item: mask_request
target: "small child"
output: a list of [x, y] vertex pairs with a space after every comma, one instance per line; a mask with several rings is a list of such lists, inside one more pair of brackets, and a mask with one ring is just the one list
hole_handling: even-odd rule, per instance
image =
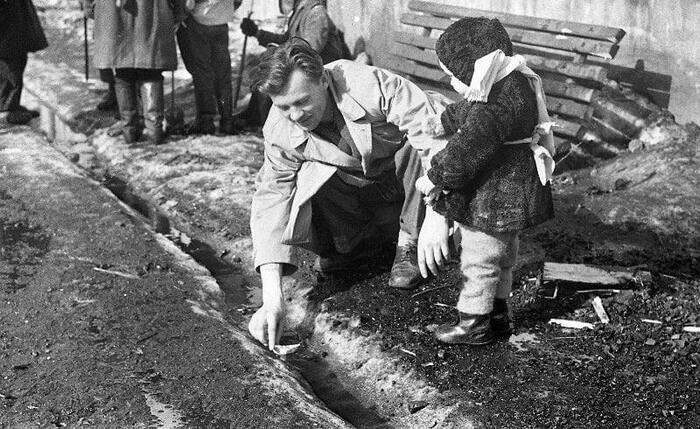
[[188, 127], [187, 134], [215, 134], [214, 118], [219, 110], [219, 132], [225, 134], [234, 134], [231, 60], [228, 47], [229, 43], [228, 23], [234, 19], [234, 12], [241, 4], [242, 0], [187, 0], [186, 5], [191, 14], [177, 31], [177, 38], [183, 60], [187, 70], [192, 75], [195, 91], [196, 121]]
[[444, 149], [434, 155], [427, 175], [416, 181], [416, 188], [424, 193], [431, 209], [454, 223], [461, 236], [461, 251], [460, 266], [463, 277], [463, 284], [457, 305], [460, 319], [456, 325], [442, 325], [434, 332], [440, 342], [482, 345], [490, 343], [500, 336], [508, 336], [512, 331], [507, 301], [511, 293], [512, 271], [517, 259], [519, 231], [553, 218], [553, 205], [549, 181], [554, 166], [551, 156], [554, 152], [549, 120], [539, 78], [526, 66], [523, 57], [513, 56], [511, 40], [498, 19], [462, 18], [446, 29], [436, 44], [436, 51], [443, 69], [451, 78], [451, 84], [465, 99], [448, 105], [442, 115], [424, 120], [424, 131], [434, 135], [452, 134]]

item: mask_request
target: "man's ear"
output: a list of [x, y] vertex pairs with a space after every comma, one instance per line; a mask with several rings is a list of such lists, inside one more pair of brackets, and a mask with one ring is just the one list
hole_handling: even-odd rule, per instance
[[328, 89], [329, 85], [329, 82], [326, 73], [323, 73], [320, 79], [320, 83], [323, 87], [324, 89]]

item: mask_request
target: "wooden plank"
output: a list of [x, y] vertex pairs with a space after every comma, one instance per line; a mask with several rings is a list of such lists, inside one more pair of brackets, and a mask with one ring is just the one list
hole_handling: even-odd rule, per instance
[[574, 101], [551, 96], [547, 96], [547, 108], [550, 113], [555, 114], [578, 118], [585, 118], [588, 116], [589, 106], [585, 104], [581, 104]]
[[502, 25], [525, 28], [531, 28], [552, 33], [577, 36], [614, 42], [619, 42], [626, 35], [623, 29], [611, 27], [575, 22], [495, 12], [417, 0], [411, 0], [408, 5], [409, 9], [442, 17], [473, 17], [484, 16], [490, 18], [498, 18]]
[[547, 58], [533, 55], [525, 54], [525, 57], [530, 68], [537, 71], [545, 71], [568, 76], [579, 79], [601, 82], [605, 82], [607, 75], [606, 69], [600, 66], [596, 66], [587, 64], [577, 64], [567, 61]]
[[426, 66], [394, 56], [388, 56], [385, 60], [385, 67], [396, 71], [432, 81], [439, 82], [445, 84], [449, 84], [449, 79], [445, 73], [441, 70]]
[[[618, 49], [617, 44], [605, 41], [593, 40], [573, 37], [565, 35], [554, 35], [546, 33], [516, 28], [507, 29], [512, 41], [537, 46], [541, 46], [588, 55], [591, 55], [606, 59], [610, 59], [614, 57]], [[450, 19], [425, 15], [420, 15], [409, 13], [403, 13], [401, 19], [402, 24], [444, 30], [455, 21]]]
[[578, 123], [570, 121], [565, 120], [560, 118], [553, 119], [556, 125], [553, 129], [554, 134], [559, 136], [568, 137], [566, 138], [576, 139], [580, 131], [581, 131], [582, 125]]
[[570, 98], [578, 101], [587, 103], [591, 102], [598, 92], [597, 90], [579, 85], [543, 78], [542, 81], [544, 90], [546, 94], [565, 98]]
[[[527, 61], [529, 66], [535, 70], [542, 70], [554, 73], [565, 75], [572, 78], [604, 82], [607, 77], [607, 73], [606, 68], [600, 65], [586, 64], [577, 64], [567, 60], [546, 57], [544, 52], [540, 51], [543, 55], [536, 55], [532, 54], [533, 50], [528, 50], [529, 54], [523, 54]], [[434, 50], [436, 39], [415, 34], [397, 31], [393, 34], [395, 42], [410, 46], [426, 49]], [[437, 57], [433, 60], [428, 62], [437, 66]], [[575, 95], [570, 97], [577, 98]]]
[[408, 45], [398, 44], [394, 44], [392, 50], [395, 55], [430, 65], [436, 67], [444, 76], [445, 74], [439, 67], [439, 62], [435, 51], [431, 50], [425, 50]]
[[620, 46], [609, 42], [577, 38], [566, 36], [553, 36], [549, 34], [521, 29], [508, 29], [512, 42], [530, 45], [546, 47], [563, 50], [585, 55], [590, 55], [606, 59], [610, 59], [614, 58]]
[[608, 286], [615, 286], [634, 285], [636, 281], [635, 273], [631, 272], [609, 270], [605, 268], [582, 264], [571, 264], [563, 263], [545, 262], [542, 277], [543, 282], [557, 281], [581, 284]]
[[398, 31], [393, 32], [393, 40], [396, 42], [421, 48], [434, 50], [437, 39], [423, 36], [412, 33]]

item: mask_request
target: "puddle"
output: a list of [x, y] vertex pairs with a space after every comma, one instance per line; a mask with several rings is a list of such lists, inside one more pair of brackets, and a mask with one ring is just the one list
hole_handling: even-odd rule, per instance
[[171, 429], [184, 427], [185, 422], [184, 422], [182, 413], [170, 405], [159, 402], [155, 397], [155, 396], [149, 393], [144, 393], [146, 400], [146, 404], [149, 408], [152, 415], [157, 419], [157, 423], [148, 426], [163, 429]]
[[306, 380], [311, 386], [316, 396], [320, 398], [328, 408], [353, 425], [359, 427], [381, 429], [394, 427], [389, 424], [389, 419], [382, 416], [372, 407], [367, 407], [347, 389], [343, 385], [339, 378], [325, 362], [322, 357], [305, 352], [288, 356], [285, 360], [299, 370]]
[[537, 344], [540, 342], [536, 335], [524, 332], [516, 335], [511, 335], [508, 342], [514, 346], [515, 346], [517, 351], [524, 351], [528, 350], [528, 346], [533, 344]]
[[[24, 221], [0, 219], [0, 273], [1, 287], [6, 292], [15, 292], [26, 287], [29, 283], [35, 271], [34, 266], [38, 265], [41, 257], [47, 253], [50, 241], [50, 236], [44, 232], [40, 226], [29, 225]], [[0, 192], [0, 197], [5, 200], [10, 199], [5, 192]]]

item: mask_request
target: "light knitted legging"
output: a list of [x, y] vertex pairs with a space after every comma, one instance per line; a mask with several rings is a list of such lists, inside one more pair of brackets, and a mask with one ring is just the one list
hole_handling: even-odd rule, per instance
[[461, 258], [460, 262], [463, 279], [463, 284], [456, 308], [461, 312], [472, 314], [486, 314], [492, 311], [494, 298], [506, 299], [510, 295], [512, 283], [512, 270], [516, 262], [519, 243], [517, 231], [507, 232], [488, 232], [456, 223], [461, 235]]

